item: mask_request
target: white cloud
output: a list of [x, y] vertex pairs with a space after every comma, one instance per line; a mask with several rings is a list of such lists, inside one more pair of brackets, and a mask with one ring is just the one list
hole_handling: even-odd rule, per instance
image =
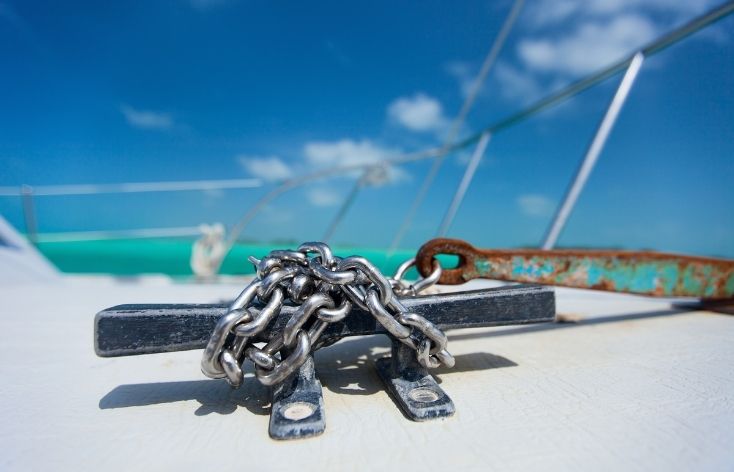
[[338, 205], [342, 199], [337, 193], [330, 189], [321, 187], [309, 189], [306, 195], [310, 203], [315, 206], [322, 207], [326, 207]]
[[587, 74], [628, 55], [668, 30], [713, 6], [718, 0], [540, 0], [528, 8], [526, 18], [533, 31], [517, 44], [517, 58], [530, 71], [551, 72], [574, 76]]
[[164, 130], [172, 128], [174, 126], [174, 122], [172, 118], [169, 114], [165, 113], [136, 109], [127, 105], [121, 105], [121, 111], [129, 125], [137, 128], [146, 129], [151, 129]]
[[[370, 164], [378, 164], [386, 159], [402, 154], [402, 150], [382, 147], [366, 139], [359, 141], [347, 139], [336, 141], [308, 142], [304, 147], [304, 154], [309, 164], [320, 167], [331, 167]], [[401, 169], [392, 167], [388, 169], [389, 181], [396, 181], [408, 179], [408, 174]]]
[[533, 217], [545, 217], [549, 216], [553, 213], [555, 206], [553, 201], [549, 198], [543, 195], [537, 194], [525, 194], [519, 196], [516, 200], [517, 205], [523, 214]]
[[243, 156], [236, 157], [240, 164], [251, 176], [259, 178], [269, 182], [283, 180], [291, 178], [293, 174], [291, 167], [283, 161], [278, 156], [256, 157], [258, 156]]
[[609, 22], [595, 21], [582, 24], [570, 34], [555, 40], [545, 39], [526, 39], [519, 42], [517, 49], [519, 58], [528, 69], [543, 72], [553, 72], [569, 75], [578, 75], [590, 73], [628, 55], [636, 49], [655, 38], [659, 32], [653, 22], [639, 14], [626, 14], [615, 17]]
[[436, 99], [422, 93], [418, 93], [411, 97], [402, 97], [395, 100], [388, 106], [387, 112], [390, 119], [396, 123], [412, 131], [421, 132], [440, 130], [446, 126], [447, 120], [443, 114], [443, 109], [441, 103]]
[[538, 79], [535, 76], [522, 71], [505, 62], [498, 62], [495, 67], [495, 75], [494, 79], [499, 85], [499, 93], [504, 97], [510, 100], [516, 100], [521, 103], [527, 103], [540, 97], [545, 90]]
[[[488, 81], [480, 91], [479, 96], [501, 96], [509, 101], [525, 104], [534, 100], [548, 92], [549, 88], [539, 77], [513, 65], [508, 60], [498, 60], [490, 74]], [[455, 61], [446, 65], [446, 71], [457, 80], [462, 97], [466, 98], [473, 86], [478, 69], [476, 65], [461, 61]]]
[[[280, 181], [317, 170], [339, 167], [370, 165], [367, 169], [368, 185], [376, 186], [410, 179], [410, 175], [402, 169], [383, 164], [385, 160], [404, 154], [401, 149], [383, 147], [367, 139], [359, 140], [344, 139], [336, 141], [318, 141], [308, 142], [304, 145], [303, 152], [304, 160], [289, 163], [276, 156], [263, 156], [241, 155], [235, 157], [241, 167], [251, 176], [270, 182]], [[329, 195], [323, 190], [307, 195], [315, 205], [324, 206], [331, 205], [338, 196]], [[356, 169], [345, 174], [355, 178], [365, 177], [364, 170]]]
[[535, 7], [526, 8], [526, 16], [533, 25], [543, 25], [561, 22], [566, 19], [581, 8], [585, 2], [574, 0], [541, 0], [535, 4]]
[[717, 0], [583, 0], [541, 0], [534, 3], [532, 7], [528, 8], [526, 18], [533, 26], [544, 26], [556, 24], [570, 19], [607, 17], [633, 12], [666, 16], [668, 20], [679, 21], [690, 18], [692, 15], [699, 14], [717, 3]]
[[329, 165], [346, 165], [372, 163], [376, 163], [390, 156], [400, 154], [400, 151], [381, 147], [366, 139], [360, 141], [356, 141], [349, 139], [343, 139], [338, 141], [331, 141], [311, 142], [306, 144], [304, 148], [304, 152], [307, 159], [310, 163], [324, 166]]
[[[542, 97], [557, 88], [627, 56], [665, 32], [703, 12], [719, 2], [715, 0], [538, 0], [527, 4], [516, 27], [518, 40], [514, 49], [506, 51], [490, 75], [490, 82], [481, 96], [500, 96], [506, 100], [523, 104]], [[454, 62], [447, 65], [446, 71], [456, 78], [461, 94], [466, 96], [477, 67], [463, 62]], [[722, 41], [721, 26], [714, 26], [701, 32], [695, 37], [712, 41]]]

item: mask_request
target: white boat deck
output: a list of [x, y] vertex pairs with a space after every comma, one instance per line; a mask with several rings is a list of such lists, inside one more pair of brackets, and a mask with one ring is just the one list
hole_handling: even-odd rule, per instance
[[734, 470], [734, 316], [674, 310], [664, 301], [583, 291], [557, 290], [558, 313], [580, 317], [580, 323], [451, 331], [449, 348], [458, 360], [454, 369], [437, 371], [442, 386], [455, 402], [458, 414], [448, 419], [417, 424], [406, 419], [387, 395], [371, 363], [388, 350], [388, 339], [378, 336], [345, 340], [316, 354], [317, 370], [324, 387], [327, 429], [321, 437], [280, 443], [268, 438], [268, 391], [251, 378], [241, 390], [231, 390], [224, 381], [207, 380], [199, 371], [200, 351], [111, 359], [96, 358], [92, 344], [93, 317], [99, 310], [116, 304], [136, 302], [211, 302], [234, 297], [240, 284], [208, 285], [173, 284], [165, 278], [131, 282], [91, 278], [66, 278], [56, 282], [0, 286], [0, 348], [1, 470], [407, 470], [619, 470]]

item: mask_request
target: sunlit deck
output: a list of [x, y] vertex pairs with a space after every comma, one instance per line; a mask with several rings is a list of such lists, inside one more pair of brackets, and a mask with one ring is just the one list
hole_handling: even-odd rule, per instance
[[130, 280], [99, 277], [65, 277], [59, 283], [0, 285], [3, 304], [0, 328], [2, 423], [0, 436], [5, 446], [1, 463], [4, 470], [74, 469], [79, 470], [174, 470], [198, 468], [209, 470], [282, 470], [297, 466], [299, 470], [388, 469], [409, 468], [452, 469], [459, 466], [480, 470], [722, 470], [734, 463], [730, 439], [734, 434], [734, 318], [727, 315], [674, 309], [667, 301], [583, 291], [558, 289], [558, 312], [579, 322], [450, 332], [450, 347], [457, 360], [455, 369], [438, 371], [441, 385], [454, 400], [458, 412], [450, 419], [421, 423], [408, 421], [388, 396], [374, 370], [373, 361], [388, 351], [388, 339], [381, 336], [348, 339], [316, 353], [317, 371], [324, 387], [328, 429], [321, 437], [280, 443], [268, 438], [268, 391], [251, 377], [241, 390], [231, 390], [225, 382], [206, 379], [199, 371], [200, 351], [111, 359], [96, 358], [92, 344], [92, 320], [97, 311], [116, 304], [135, 302], [213, 302], [233, 297], [241, 283], [214, 285], [177, 284], [164, 277]]

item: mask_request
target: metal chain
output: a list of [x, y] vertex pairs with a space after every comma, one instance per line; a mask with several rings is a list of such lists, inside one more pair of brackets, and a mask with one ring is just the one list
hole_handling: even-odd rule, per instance
[[[412, 259], [401, 265], [393, 278], [388, 279], [365, 258], [355, 256], [344, 258], [335, 257], [326, 243], [310, 242], [301, 245], [296, 251], [282, 250], [272, 251], [261, 260], [250, 258], [256, 269], [256, 277], [231, 304], [227, 313], [218, 322], [204, 351], [201, 367], [203, 373], [212, 378], [225, 378], [235, 388], [243, 383], [243, 363], [248, 359], [253, 362], [258, 380], [265, 385], [275, 385], [283, 381], [300, 367], [312, 352], [328, 344], [321, 336], [327, 325], [343, 320], [350, 313], [353, 304], [368, 312], [395, 338], [415, 350], [418, 362], [426, 368], [434, 368], [440, 365], [453, 366], [455, 361], [446, 349], [447, 336], [432, 323], [419, 314], [409, 312], [396, 296], [413, 296], [435, 283], [441, 276], [441, 266], [436, 262], [430, 276], [411, 285], [403, 280], [404, 275], [416, 262]], [[269, 342], [256, 346], [252, 340], [264, 331], [272, 320], [277, 317], [286, 301], [298, 305], [297, 309], [280, 333], [267, 337]], [[253, 308], [256, 304], [265, 306], [259, 310]]]

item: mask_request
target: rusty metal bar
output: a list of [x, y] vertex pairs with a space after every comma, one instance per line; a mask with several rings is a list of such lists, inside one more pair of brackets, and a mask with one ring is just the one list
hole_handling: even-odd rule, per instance
[[607, 140], [633, 85], [645, 58], [642, 53], [638, 52], [634, 56], [627, 69], [592, 140], [562, 203], [559, 207], [549, 227], [542, 246], [544, 250], [552, 249], [555, 245], [590, 175]]
[[456, 268], [444, 269], [439, 284], [459, 284], [475, 278], [480, 278], [618, 292], [664, 297], [692, 297], [710, 300], [734, 299], [734, 260], [729, 260], [643, 251], [585, 250], [556, 250], [550, 251], [534, 249], [502, 250], [486, 250], [478, 249], [461, 240], [435, 239], [422, 246], [418, 253], [416, 262], [420, 273], [425, 276], [431, 273], [435, 256], [439, 254], [450, 254], [459, 256], [459, 263]]

